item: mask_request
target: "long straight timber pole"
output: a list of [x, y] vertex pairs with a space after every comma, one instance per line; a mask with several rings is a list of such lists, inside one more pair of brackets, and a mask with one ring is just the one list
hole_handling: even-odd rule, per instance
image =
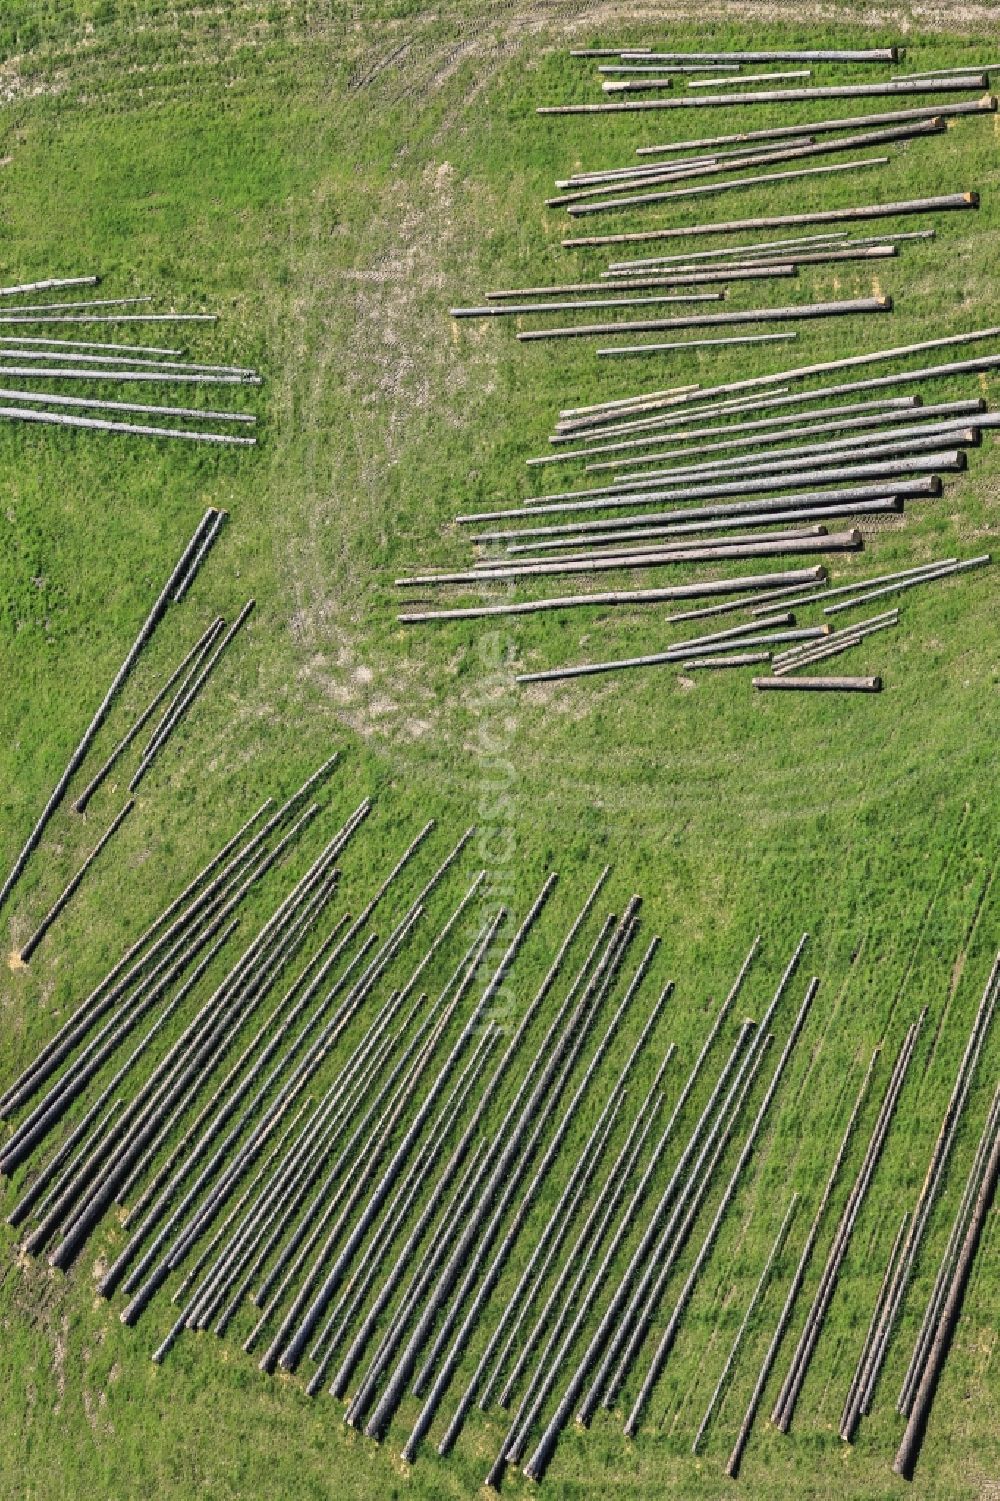
[[526, 461], [526, 467], [581, 458], [598, 460], [603, 453], [627, 454], [629, 450], [671, 443], [689, 445], [678, 452], [702, 452], [704, 442], [731, 443], [755, 436], [762, 442], [780, 441], [782, 429], [790, 428], [797, 431], [824, 423], [830, 431], [864, 421], [917, 421], [924, 409], [922, 397], [916, 395], [841, 403], [827, 407], [808, 407], [803, 411], [729, 421], [730, 416], [738, 418], [755, 404], [748, 401], [733, 404], [738, 410], [724, 410], [700, 427], [693, 414], [678, 419], [674, 426], [642, 433], [636, 437], [603, 442], [584, 434], [581, 439], [587, 446], [557, 454], [531, 458]]
[[[713, 95], [684, 96], [661, 102], [676, 109], [686, 108], [738, 106], [812, 101], [828, 99], [909, 96], [929, 92], [981, 92], [989, 87], [988, 77], [982, 73], [952, 78], [911, 82], [888, 81], [870, 84], [827, 85], [767, 90], [751, 90], [741, 93]], [[667, 84], [651, 79], [605, 82], [602, 87], [606, 94], [646, 92], [663, 88]]]
[[517, 338], [523, 342], [547, 339], [653, 332], [694, 327], [719, 327], [761, 322], [814, 319], [837, 316], [892, 312], [893, 304], [892, 297], [873, 297], [848, 300], [752, 309], [723, 313], [685, 315], [671, 318], [574, 325], [552, 328], [518, 331]]
[[[596, 351], [599, 357], [628, 356], [654, 354], [689, 349], [711, 348], [734, 345], [741, 345], [796, 341], [800, 335], [795, 331], [784, 331], [779, 333], [755, 334], [709, 339], [661, 342], [655, 344], [604, 348]], [[569, 455], [555, 455], [542, 460], [528, 460], [528, 464], [544, 462], [560, 462]]]
[[[587, 472], [601, 472], [608, 468], [617, 470], [674, 458], [791, 443], [801, 439], [835, 432], [870, 431], [879, 439], [899, 434], [914, 435], [918, 430], [934, 432], [937, 426], [935, 419], [964, 418], [970, 422], [984, 411], [985, 403], [980, 397], [914, 407], [903, 397], [901, 409], [887, 411], [882, 402], [873, 402], [874, 410], [864, 410], [870, 403], [856, 403], [857, 411], [849, 407], [840, 415], [808, 422], [808, 414], [792, 414], [780, 418], [733, 424], [731, 428], [714, 428], [709, 431], [712, 442], [696, 442], [700, 430], [676, 434], [687, 446], [587, 465]], [[631, 448], [671, 440], [662, 436], [651, 436], [605, 447], [612, 448]], [[829, 439], [827, 446], [844, 441]], [[933, 427], [923, 428], [925, 422], [933, 422]]]
[[662, 287], [727, 283], [733, 281], [788, 278], [794, 276], [790, 255], [787, 260], [780, 259], [759, 268], [754, 264], [750, 268], [717, 266], [650, 273], [607, 280], [487, 291], [484, 295], [489, 302], [505, 303], [524, 298], [585, 295], [591, 293], [604, 294], [621, 289], [625, 291], [645, 290]]
[[[649, 51], [634, 48], [606, 54], [648, 63], [663, 61], [692, 63], [731, 64], [784, 62], [814, 63], [819, 62], [880, 63], [899, 61], [901, 50], [897, 45], [884, 48], [840, 50], [768, 50], [746, 51], [725, 50], [712, 52], [683, 52]], [[599, 54], [591, 51], [573, 50], [570, 56], [594, 56]]]
[[[684, 294], [661, 294], [643, 297], [608, 297], [593, 299], [516, 304], [493, 304], [471, 307], [454, 307], [449, 310], [452, 317], [456, 319], [503, 317], [515, 316], [519, 317], [599, 308], [640, 307], [667, 304], [683, 304], [721, 301], [724, 297], [723, 290]], [[605, 285], [601, 290], [612, 290]]]
[[224, 625], [222, 617], [218, 616], [186, 655], [124, 736], [118, 742], [91, 781], [73, 804], [74, 812], [83, 813], [91, 798], [106, 779], [116, 762], [141, 731], [144, 726], [190, 666], [213, 642]]
[[[397, 618], [401, 623], [412, 624], [540, 613], [552, 610], [586, 607], [611, 607], [619, 605], [653, 604], [769, 589], [773, 582], [774, 587], [796, 587], [820, 582], [827, 576], [822, 565], [811, 568], [792, 570], [771, 574], [755, 574], [723, 579], [706, 580], [695, 584], [669, 586], [658, 589], [623, 590], [563, 596], [512, 604], [477, 606], [449, 610], [400, 613]], [[738, 600], [735, 607], [742, 607]]]
[[876, 1048], [868, 1066], [801, 1253], [773, 1334], [764, 1358], [733, 1448], [725, 1467], [725, 1474], [734, 1479], [738, 1476], [741, 1462], [766, 1385], [775, 1362], [817, 1240], [824, 1215], [869, 1088], [871, 1079], [879, 1054]]
[[249, 413], [192, 407], [176, 407], [114, 401], [64, 395], [49, 391], [41, 392], [37, 391], [2, 388], [0, 392], [0, 402], [30, 402], [59, 407], [68, 407], [156, 416], [172, 416], [251, 425], [256, 423], [256, 415]]
[[976, 209], [980, 205], [978, 192], [969, 191], [928, 198], [792, 214], [770, 216], [614, 234], [563, 239], [562, 244], [569, 249], [677, 238], [687, 238], [708, 235], [804, 225], [861, 222], [916, 214]]
[[[1000, 327], [993, 326], [966, 333], [795, 368], [710, 388], [699, 388], [695, 394], [699, 407], [703, 400], [770, 386], [786, 387], [790, 382], [835, 371], [894, 360], [936, 349], [1000, 338]], [[791, 393], [782, 390], [776, 405], [791, 405], [859, 391], [883, 389], [887, 386], [958, 374], [985, 373], [1000, 366], [1000, 355], [990, 355], [936, 365], [856, 382], [846, 382], [807, 392]], [[592, 441], [583, 435], [583, 430], [607, 429], [612, 421], [617, 431], [636, 431], [635, 425], [621, 420], [686, 403], [690, 399], [683, 395], [667, 399], [635, 397], [627, 409], [618, 409], [612, 417], [603, 412], [565, 420], [561, 432], [576, 434], [572, 441]], [[668, 422], [689, 415], [695, 420], [726, 407], [728, 403], [689, 413], [667, 412]], [[647, 417], [642, 424], [644, 428], [653, 424]], [[611, 435], [603, 431], [596, 436]]]
[[[584, 202], [569, 202], [567, 212], [574, 217], [609, 211], [620, 211], [665, 202], [711, 196], [750, 187], [763, 186], [817, 176], [824, 176], [847, 171], [854, 172], [865, 167], [886, 165], [890, 159], [885, 156], [875, 156], [841, 163], [816, 165], [770, 173], [754, 174], [743, 178], [716, 180], [707, 183], [613, 198], [603, 197]], [[675, 174], [656, 181], [675, 182], [682, 179]], [[804, 154], [817, 148], [804, 148]]]
[[[176, 429], [80, 417], [56, 413], [48, 413], [28, 408], [0, 406], [0, 419], [44, 425], [52, 425], [84, 430], [106, 432], [134, 436], [168, 438], [226, 446], [256, 446], [256, 438], [224, 433], [213, 433], [190, 429]], [[0, 374], [11, 373], [0, 369]]]
[[958, 1320], [982, 1233], [992, 1205], [1000, 1172], [1000, 1130], [994, 1125], [994, 1136], [971, 1217], [959, 1254], [946, 1298], [903, 1436], [893, 1464], [893, 1471], [907, 1480], [912, 1478], [930, 1412]]
[[[926, 92], [981, 92], [989, 87], [987, 75], [977, 75], [912, 84], [829, 85], [813, 88], [789, 89], [692, 97], [688, 95], [670, 99], [642, 100], [537, 107], [536, 115], [599, 115], [669, 109], [685, 109], [816, 101], [845, 98], [907, 97]], [[604, 86], [604, 92], [625, 93], [645, 91], [659, 86], [652, 82], [635, 85], [623, 82]], [[809, 121], [802, 130], [812, 131], [823, 126]]]
[[875, 1326], [871, 1332], [871, 1343], [859, 1364], [856, 1390], [852, 1390], [845, 1405], [840, 1435], [851, 1441], [860, 1413], [869, 1411], [879, 1373], [883, 1364], [891, 1335], [953, 1145], [971, 1085], [1000, 994], [1000, 957], [998, 953], [987, 980], [956, 1076], [953, 1088], [909, 1225], [909, 1229]]
[[78, 743], [0, 891], [0, 909], [6, 901], [23, 872], [31, 855], [39, 843], [50, 819], [62, 800], [70, 781], [83, 760], [103, 723], [118, 692], [130, 674], [139, 656], [168, 608], [178, 581], [184, 574], [215, 514], [214, 507], [206, 512], [186, 545], [160, 593], [154, 602], [133, 644], [114, 677], [102, 701]]
[[798, 1193], [793, 1193], [787, 1210], [737, 1332], [716, 1386], [713, 1391], [692, 1444], [692, 1453], [696, 1454], [714, 1415], [750, 1323], [761, 1302], [769, 1282], [775, 1262], [785, 1242], [790, 1224], [797, 1208], [799, 1197]]
[[937, 117], [956, 117], [997, 112], [997, 99], [987, 92], [979, 100], [911, 107], [868, 115], [763, 128], [716, 136], [640, 147], [635, 150], [639, 157], [668, 155], [678, 152], [697, 150], [713, 150], [717, 147], [780, 140], [833, 131], [858, 129]]
[[28, 962], [51, 927], [69, 903], [82, 882], [87, 872], [99, 857], [104, 848], [134, 808], [134, 800], [128, 799], [61, 893], [33, 934], [21, 948], [19, 958], [22, 963]]
[[825, 607], [824, 614], [834, 614], [862, 603], [866, 603], [892, 593], [903, 591], [922, 583], [928, 582], [987, 565], [991, 562], [991, 555], [987, 553], [946, 566], [939, 570], [933, 570], [913, 578], [855, 595], [848, 601]]
[[51, 278], [0, 288], [0, 297], [77, 287], [97, 286], [101, 280], [97, 274], [65, 278]]

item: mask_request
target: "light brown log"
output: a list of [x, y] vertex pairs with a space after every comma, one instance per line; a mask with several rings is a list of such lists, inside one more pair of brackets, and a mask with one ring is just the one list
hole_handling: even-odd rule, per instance
[[880, 692], [882, 688], [882, 680], [880, 676], [866, 677], [824, 677], [798, 678], [788, 677], [753, 678], [753, 686], [759, 690], [769, 690], [838, 691], [874, 693]]
[[785, 278], [795, 275], [791, 264], [779, 261], [759, 268], [754, 264], [749, 270], [714, 267], [699, 271], [682, 271], [635, 277], [548, 286], [537, 286], [515, 289], [490, 290], [483, 295], [489, 300], [514, 299], [524, 297], [563, 295], [625, 289], [635, 290], [667, 286], [701, 285], [739, 280]]
[[[809, 568], [788, 570], [772, 574], [757, 574], [649, 589], [605, 591], [521, 602], [486, 605], [436, 611], [405, 612], [396, 617], [401, 623], [408, 624], [530, 614], [578, 607], [652, 604], [749, 592], [753, 598], [761, 599], [773, 592], [795, 589], [805, 584], [821, 582], [827, 575], [822, 564]], [[692, 612], [668, 618], [666, 623], [694, 617]], [[749, 602], [743, 600], [725, 608], [733, 608]]]
[[[515, 680], [519, 683], [552, 682], [639, 668], [666, 665], [673, 662], [682, 662], [699, 645], [699, 655], [727, 654], [729, 642], [704, 638], [704, 643], [685, 642], [660, 653], [608, 661], [582, 664], [517, 675]], [[746, 645], [764, 645], [793, 639], [800, 640], [816, 636], [821, 633], [813, 626], [744, 637]]]
[[[888, 81], [865, 84], [839, 84], [716, 95], [684, 96], [661, 102], [673, 109], [708, 107], [744, 106], [757, 104], [806, 103], [825, 99], [910, 96], [922, 93], [981, 92], [989, 87], [989, 79], [984, 73], [945, 79], [932, 79], [909, 82]], [[647, 92], [672, 86], [667, 82], [649, 79], [604, 83], [602, 91], [608, 94]], [[594, 107], [569, 107], [572, 113], [593, 112]]]
[[892, 312], [893, 302], [890, 296], [873, 297], [776, 307], [749, 309], [718, 314], [695, 314], [663, 319], [647, 319], [616, 323], [602, 323], [520, 331], [517, 336], [521, 342], [549, 339], [636, 333], [695, 327], [717, 327], [762, 322], [809, 319], [835, 316]]
[[957, 211], [979, 208], [978, 192], [968, 191], [932, 197], [878, 204], [759, 217], [613, 234], [568, 238], [561, 241], [565, 248], [579, 248], [726, 233], [813, 224], [858, 222], [923, 213]]
[[686, 672], [700, 670], [734, 668], [762, 663], [770, 660], [770, 653], [765, 651], [736, 654], [711, 658], [701, 658], [685, 661], [682, 665], [681, 670]]

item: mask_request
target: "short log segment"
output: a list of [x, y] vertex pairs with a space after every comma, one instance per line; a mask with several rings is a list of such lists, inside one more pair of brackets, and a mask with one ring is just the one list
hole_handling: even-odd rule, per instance
[[760, 691], [777, 690], [795, 690], [819, 692], [846, 692], [877, 693], [882, 691], [882, 680], [881, 676], [859, 677], [809, 677], [778, 676], [753, 678], [753, 686]]

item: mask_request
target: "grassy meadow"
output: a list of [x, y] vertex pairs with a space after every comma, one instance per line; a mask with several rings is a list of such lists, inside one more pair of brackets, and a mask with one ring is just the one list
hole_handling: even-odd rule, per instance
[[[386, 913], [385, 933], [466, 826], [480, 833], [432, 903], [442, 922], [478, 868], [518, 920], [549, 869], [561, 880], [506, 994], [514, 1011], [526, 1004], [600, 867], [612, 864], [606, 906], [643, 894], [643, 937], [663, 937], [648, 985], [677, 982], [629, 1099], [640, 1100], [664, 1045], [677, 1041], [676, 1089], [755, 934], [762, 948], [739, 1012], [759, 1016], [801, 932], [811, 934], [801, 973], [823, 982], [782, 1091], [634, 1443], [603, 1413], [588, 1434], [567, 1430], [540, 1494], [554, 1498], [886, 1498], [910, 1494], [889, 1470], [901, 1429], [893, 1401], [998, 1073], [1000, 1034], [991, 1036], [872, 1415], [851, 1449], [836, 1437], [840, 1410], [901, 1212], [917, 1193], [1000, 932], [1000, 663], [994, 569], [901, 595], [901, 626], [843, 661], [885, 677], [882, 696], [754, 695], [744, 674], [647, 672], [517, 690], [515, 672], [659, 649], [682, 637], [653, 607], [404, 629], [394, 577], [469, 558], [454, 515], [518, 503], [535, 485], [524, 459], [543, 452], [557, 409], [688, 381], [714, 383], [995, 323], [1000, 272], [1000, 114], [960, 120], [942, 136], [890, 147], [887, 167], [737, 192], [672, 211], [586, 219], [584, 233], [979, 190], [979, 210], [935, 217], [936, 239], [906, 243], [893, 261], [806, 267], [795, 282], [735, 284], [725, 307], [892, 294], [892, 313], [803, 323], [795, 343], [616, 361], [597, 360], [591, 340], [518, 345], [511, 320], [454, 323], [447, 308], [480, 302], [486, 289], [597, 277], [608, 256], [560, 248], [568, 221], [543, 205], [556, 177], [632, 159], [636, 145], [735, 128], [726, 110], [539, 119], [535, 105], [598, 98], [593, 68], [567, 49], [668, 37], [671, 48], [906, 44], [914, 69], [997, 59], [1000, 29], [924, 30], [904, 12], [868, 32], [865, 6], [838, 3], [790, 20], [780, 7], [723, 6], [700, 19], [560, 4], [333, 5], [224, 0], [214, 5], [14, 0], [0, 13], [0, 282], [101, 271], [107, 296], [152, 293], [161, 304], [220, 313], [218, 325], [184, 340], [198, 359], [259, 366], [264, 389], [235, 396], [261, 415], [259, 449], [233, 452], [0, 425], [0, 866], [6, 871], [203, 507], [224, 505], [231, 522], [183, 605], [171, 612], [99, 736], [91, 771], [211, 618], [258, 602], [247, 630], [140, 790], [136, 810], [27, 969], [0, 974], [0, 1082], [5, 1088], [137, 933], [267, 795], [286, 795], [334, 748], [343, 753], [322, 815], [287, 869], [296, 874], [365, 794], [376, 800], [369, 826], [345, 857], [341, 909], [354, 911], [426, 819], [439, 823]], [[344, 1429], [337, 1403], [260, 1374], [237, 1340], [187, 1335], [161, 1369], [148, 1358], [174, 1316], [162, 1294], [134, 1331], [94, 1291], [92, 1272], [123, 1240], [109, 1216], [67, 1277], [19, 1257], [13, 1231], [0, 1234], [0, 1499], [245, 1498], [443, 1501], [477, 1494], [504, 1430], [498, 1414], [475, 1413], [449, 1462], [427, 1445], [411, 1470], [396, 1459], [417, 1407], [410, 1399], [382, 1449]], [[922, 1006], [928, 1014], [888, 1147], [859, 1222], [789, 1439], [760, 1419], [736, 1487], [721, 1472], [857, 1084], [875, 1045], [890, 1059]], [[992, 1213], [911, 1494], [942, 1501], [994, 1501], [1000, 1493], [997, 1214]], [[865, 553], [831, 562], [835, 581], [998, 545], [1000, 450], [989, 436], [939, 499], [910, 503], [904, 519], [866, 528]], [[121, 803], [127, 778], [116, 773], [81, 818], [63, 808], [0, 920], [4, 954], [22, 944]], [[697, 1461], [689, 1444], [793, 1188], [804, 1200], [722, 1410]], [[562, 1179], [548, 1184], [490, 1307], [502, 1309]], [[926, 398], [1000, 393], [995, 375], [935, 381]], [[834, 1231], [829, 1217], [792, 1326], [796, 1338]], [[753, 109], [753, 126], [809, 118], [809, 104]], [[561, 1170], [585, 1140], [604, 1096], [594, 1095], [576, 1125]], [[486, 1340], [483, 1322], [442, 1411], [450, 1411]], [[875, 1111], [870, 1102], [835, 1205], [838, 1215]], [[613, 1045], [609, 1079], [640, 1031], [636, 1013]], [[255, 900], [260, 919], [288, 887], [279, 871]], [[585, 482], [570, 463], [546, 471], [550, 490]], [[662, 1326], [698, 1243], [697, 1231], [659, 1313]], [[829, 116], [883, 108], [867, 101], [830, 101]], [[516, 1501], [535, 1489], [512, 1473], [503, 1491]]]

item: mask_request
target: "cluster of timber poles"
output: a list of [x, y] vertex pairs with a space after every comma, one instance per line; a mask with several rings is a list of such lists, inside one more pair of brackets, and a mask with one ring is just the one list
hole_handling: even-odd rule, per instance
[[[202, 405], [165, 405], [109, 398], [108, 386], [120, 388], [182, 386], [201, 398], [213, 387], [259, 387], [262, 378], [253, 368], [196, 363], [185, 348], [107, 341], [97, 326], [114, 325], [109, 337], [138, 331], [144, 326], [213, 325], [218, 315], [154, 309], [150, 296], [97, 297], [92, 294], [101, 279], [96, 275], [53, 278], [0, 287], [0, 420], [132, 436], [168, 438], [227, 447], [255, 447], [255, 416], [251, 411]], [[53, 293], [57, 298], [26, 302], [20, 299]], [[47, 326], [57, 326], [53, 336], [43, 335]]]
[[[370, 799], [334, 816], [335, 754], [276, 808], [269, 798], [130, 945], [0, 1099], [11, 1128], [0, 1152], [0, 1173], [18, 1176], [9, 1217], [28, 1252], [66, 1269], [115, 1204], [124, 1212], [125, 1242], [97, 1272], [102, 1296], [126, 1295], [121, 1321], [134, 1326], [172, 1278], [175, 1313], [162, 1309], [153, 1360], [163, 1362], [184, 1332], [233, 1326], [266, 1373], [311, 1365], [306, 1391], [347, 1400], [346, 1421], [382, 1441], [409, 1395], [420, 1401], [401, 1453], [412, 1464], [440, 1413], [439, 1453], [452, 1450], [474, 1405], [509, 1414], [488, 1482], [497, 1489], [511, 1464], [540, 1481], [573, 1414], [584, 1425], [627, 1390], [625, 1434], [637, 1432], [728, 1214], [766, 1158], [782, 1110], [796, 1108], [817, 980], [800, 977], [806, 934], [762, 996], [759, 1020], [737, 1019], [762, 962], [755, 939], [689, 1061], [669, 1042], [674, 981], [656, 977], [661, 940], [643, 936], [639, 895], [603, 915], [608, 869], [556, 919], [562, 897], [550, 872], [516, 914], [495, 902], [485, 871], [463, 873], [475, 830], [440, 847], [431, 821], [375, 879], [347, 871], [374, 811]], [[873, 1052], [791, 1276], [779, 1320], [726, 1469], [734, 1476], [832, 1208], [842, 1201], [821, 1274], [775, 1405], [774, 1423], [787, 1432], [921, 1036], [923, 1013], [907, 1027], [882, 1085], [881, 1047]], [[1000, 955], [983, 991], [923, 1188], [897, 1239], [845, 1407], [847, 1431], [867, 1409], [974, 1082], [998, 998]], [[940, 1372], [997, 1174], [998, 1101], [994, 1101], [910, 1366], [907, 1434], [898, 1466], [907, 1470]], [[719, 1416], [741, 1344], [772, 1284], [781, 1279], [799, 1196], [792, 1197], [694, 1442], [697, 1449]], [[245, 904], [265, 892], [267, 918], [250, 927]], [[516, 1026], [502, 1025], [511, 990], [519, 995]], [[845, 1197], [840, 1180], [853, 1159], [857, 1170]], [[874, 1115], [863, 1151], [858, 1140], [864, 1115]], [[343, 885], [360, 898], [344, 911]]]
[[[902, 514], [906, 503], [940, 495], [943, 476], [965, 469], [969, 452], [999, 420], [977, 391], [963, 399], [925, 399], [915, 384], [997, 369], [997, 355], [908, 369], [912, 355], [998, 337], [992, 327], [723, 383], [676, 385], [561, 411], [549, 439], [554, 452], [527, 459], [529, 468], [547, 474], [552, 465], [575, 465], [594, 480], [456, 520], [485, 528], [472, 535], [477, 552], [468, 566], [396, 580], [401, 589], [455, 589], [484, 601], [454, 608], [406, 610], [398, 619], [410, 624], [719, 598], [666, 616], [665, 625], [754, 608], [742, 625], [685, 636], [653, 653], [523, 673], [517, 681], [529, 683], [670, 664], [685, 671], [771, 666], [752, 682], [760, 690], [879, 692], [882, 676], [828, 677], [807, 670], [899, 624], [897, 608], [887, 608], [833, 630], [822, 620], [798, 624], [788, 606], [830, 599], [829, 615], [989, 562], [988, 556], [928, 558], [919, 566], [826, 587], [824, 567], [805, 560], [862, 550], [865, 533]], [[746, 284], [785, 282], [803, 269], [876, 264], [894, 258], [904, 242], [935, 239], [934, 227], [897, 231], [892, 220], [976, 209], [979, 195], [968, 191], [911, 200], [624, 231], [563, 240], [573, 250], [663, 240], [726, 237], [725, 245], [611, 262], [597, 279], [491, 290], [482, 306], [452, 308], [454, 318], [517, 318], [521, 341], [628, 337], [597, 350], [600, 357], [671, 355], [795, 339], [791, 323], [892, 312], [892, 298], [882, 295], [734, 309], [673, 311], [664, 304], [717, 303]], [[672, 53], [585, 49], [573, 55], [598, 58], [606, 92], [621, 96], [687, 87], [683, 97], [544, 107], [545, 115], [974, 92], [978, 97], [638, 147], [639, 165], [603, 166], [560, 180], [549, 205], [575, 215], [686, 208], [690, 200], [882, 163], [885, 157], [812, 165], [812, 158], [936, 137], [961, 118], [994, 114], [987, 68], [958, 68], [818, 87], [730, 92], [728, 85], [768, 81], [741, 71], [756, 64], [884, 64], [899, 61], [898, 48], [855, 51]], [[564, 576], [780, 559], [780, 572], [720, 576], [677, 585], [511, 600], [510, 588]], [[816, 378], [883, 361], [900, 365], [893, 373], [816, 384]], [[722, 93], [702, 92], [703, 73], [715, 69], [735, 75], [718, 80]], [[772, 230], [781, 238], [732, 238]]]
[[[17, 946], [10, 960], [13, 968], [27, 964], [60, 915], [66, 910], [88, 873], [135, 808], [134, 793], [177, 730], [182, 726], [208, 680], [251, 615], [255, 602], [251, 597], [229, 624], [218, 614], [184, 652], [127, 729], [111, 747], [70, 804], [81, 815], [146, 727], [152, 726], [137, 756], [128, 783], [128, 796], [39, 923]], [[153, 602], [131, 646], [74, 750], [0, 889], [0, 909], [6, 904], [40, 844], [51, 820], [58, 813], [126, 685], [162, 622], [185, 598], [226, 522], [228, 512], [209, 506], [195, 528]]]

